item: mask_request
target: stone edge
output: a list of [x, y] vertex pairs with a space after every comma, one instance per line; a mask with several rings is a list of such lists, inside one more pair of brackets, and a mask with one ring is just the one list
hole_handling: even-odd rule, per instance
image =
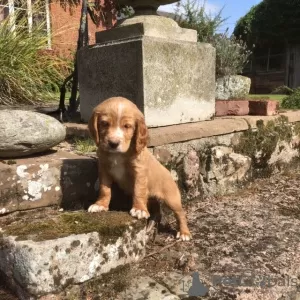
[[[198, 139], [244, 131], [250, 127], [253, 128], [257, 128], [256, 124], [258, 120], [263, 120], [265, 123], [271, 120], [274, 120], [280, 116], [287, 116], [289, 123], [300, 122], [300, 110], [298, 111], [292, 111], [284, 112], [274, 116], [233, 116], [217, 117], [213, 120], [167, 126], [154, 128], [149, 128], [149, 135], [150, 137], [148, 147], [153, 147], [173, 143], [181, 142]], [[65, 123], [68, 138], [77, 136], [86, 138], [90, 136], [87, 125], [88, 124]]]

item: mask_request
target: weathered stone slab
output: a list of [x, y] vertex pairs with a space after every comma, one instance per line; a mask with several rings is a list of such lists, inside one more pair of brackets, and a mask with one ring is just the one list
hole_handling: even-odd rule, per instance
[[20, 210], [53, 205], [59, 205], [65, 208], [83, 208], [89, 201], [93, 202], [96, 196], [95, 191], [95, 183], [98, 177], [97, 167], [97, 163], [95, 159], [61, 151], [42, 156], [12, 160], [0, 161], [0, 214]]
[[[228, 116], [205, 122], [199, 122], [191, 124], [183, 124], [165, 127], [153, 128], [149, 129], [150, 140], [149, 147], [177, 142], [179, 142], [206, 137], [212, 137], [218, 135], [225, 135], [230, 133], [243, 131], [248, 129], [248, 123], [252, 128], [256, 128], [256, 124], [258, 120], [262, 120], [265, 122], [276, 119], [279, 116]], [[86, 124], [69, 123], [65, 123], [68, 137], [80, 136], [81, 137], [89, 137], [88, 128]], [[290, 111], [278, 114], [287, 117], [289, 122], [291, 123], [300, 121], [300, 111]], [[220, 120], [225, 120], [224, 123], [220, 123]], [[171, 134], [172, 130], [174, 134]]]
[[54, 118], [47, 115], [41, 114], [36, 112], [19, 110], [0, 110], [0, 157], [10, 158], [26, 156], [36, 153], [39, 153], [45, 151], [58, 144], [65, 139], [66, 133], [65, 127], [58, 121]]
[[83, 283], [110, 271], [118, 266], [137, 261], [144, 256], [146, 239], [145, 222], [137, 221], [125, 213], [119, 213], [89, 214], [85, 212], [61, 213], [51, 210], [29, 213], [15, 214], [0, 218], [0, 228], [2, 227], [0, 239], [0, 271], [8, 286], [22, 299], [38, 299], [43, 295], [59, 292], [72, 285]]
[[160, 38], [164, 38], [170, 40], [197, 42], [197, 31], [180, 27], [177, 22], [170, 18], [160, 16], [156, 15], [141, 15], [139, 16], [135, 16], [132, 18], [125, 19], [119, 22], [118, 26], [112, 29], [104, 31], [96, 32], [96, 43], [101, 43], [109, 41], [132, 38], [140, 37], [144, 36]]
[[80, 109], [83, 120], [88, 121], [95, 106], [109, 97], [122, 96], [131, 100], [144, 112], [147, 126], [152, 127], [208, 120], [212, 118], [215, 112], [215, 49], [209, 44], [184, 42], [144, 36], [142, 37], [101, 43], [78, 51], [79, 84], [81, 101]]
[[158, 128], [151, 128], [150, 133], [149, 146], [158, 146], [187, 141], [209, 137], [233, 133], [236, 132], [248, 130], [248, 126], [246, 121], [242, 119], [227, 119], [216, 119], [212, 121], [201, 122], [185, 124], [176, 125]]

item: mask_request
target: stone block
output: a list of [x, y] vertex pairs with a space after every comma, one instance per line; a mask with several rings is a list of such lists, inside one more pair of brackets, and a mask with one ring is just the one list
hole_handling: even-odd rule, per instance
[[245, 100], [231, 100], [233, 101], [228, 101], [228, 110], [227, 115], [235, 115], [239, 116], [248, 115], [249, 113], [249, 101]]
[[245, 100], [216, 100], [216, 116], [221, 116], [232, 115], [239, 116], [248, 115], [249, 113], [249, 101]]
[[0, 162], [0, 214], [19, 210], [23, 210], [54, 205], [59, 205], [67, 209], [80, 208], [87, 206], [89, 202], [93, 202], [96, 198], [95, 187], [95, 183], [98, 177], [97, 166], [97, 161], [91, 158], [77, 155], [70, 153], [61, 151], [41, 156], [12, 160], [5, 160]]
[[185, 41], [197, 43], [197, 31], [195, 30], [183, 28], [180, 27], [177, 22], [170, 18], [154, 15], [140, 15], [120, 21], [118, 27], [109, 30], [101, 31], [96, 33], [96, 43], [101, 43], [109, 41], [147, 36], [149, 37], [162, 38], [170, 40]]
[[278, 113], [279, 108], [279, 104], [278, 101], [274, 100], [252, 100], [254, 101], [249, 101], [249, 114], [252, 115], [270, 116], [277, 115]]
[[228, 101], [224, 100], [216, 100], [215, 103], [215, 116], [217, 117], [226, 116], [228, 113]]
[[153, 152], [153, 154], [157, 160], [163, 164], [167, 164], [172, 158], [172, 156], [170, 152], [166, 149], [161, 148], [159, 149], [155, 148]]
[[88, 121], [95, 106], [102, 101], [112, 96], [123, 96], [133, 101], [145, 115], [146, 122], [149, 127], [153, 127], [207, 120], [211, 119], [215, 112], [215, 49], [209, 44], [171, 40], [149, 36], [129, 38], [100, 43], [80, 50], [78, 54], [79, 85], [81, 102], [80, 109], [83, 120]]
[[50, 293], [54, 294], [64, 290], [68, 287], [86, 282], [110, 271], [118, 266], [137, 261], [145, 256], [146, 232], [146, 222], [133, 219], [128, 213], [114, 212], [91, 214], [84, 212], [60, 213], [51, 209], [37, 212], [30, 211], [25, 213], [8, 215], [0, 218], [0, 225], [2, 229], [0, 237], [0, 272], [5, 283], [23, 300], [38, 299]]
[[239, 75], [230, 75], [232, 76], [227, 76], [221, 77], [216, 80], [216, 99], [221, 100], [238, 99], [242, 99], [246, 97], [249, 93], [251, 85], [251, 79], [247, 77]]

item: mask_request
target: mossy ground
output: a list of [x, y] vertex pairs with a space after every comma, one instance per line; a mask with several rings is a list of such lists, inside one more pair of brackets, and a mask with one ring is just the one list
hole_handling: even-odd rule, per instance
[[18, 240], [26, 240], [28, 239], [36, 241], [49, 240], [64, 237], [73, 234], [82, 234], [90, 232], [97, 232], [104, 237], [116, 237], [122, 235], [128, 227], [134, 220], [128, 213], [122, 212], [108, 212], [104, 213], [90, 214], [84, 211], [68, 212], [61, 213], [53, 210], [47, 210], [48, 214], [44, 212], [24, 212], [15, 214], [15, 216], [7, 216], [7, 218], [0, 218], [0, 225], [4, 230], [3, 236], [9, 235], [16, 236]]
[[83, 154], [87, 153], [96, 152], [97, 148], [94, 141], [90, 138], [83, 138], [75, 137], [72, 142], [74, 145], [75, 151], [76, 151]]

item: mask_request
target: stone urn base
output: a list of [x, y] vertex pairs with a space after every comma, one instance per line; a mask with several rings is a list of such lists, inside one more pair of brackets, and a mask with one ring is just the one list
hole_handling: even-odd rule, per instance
[[174, 20], [159, 15], [139, 15], [132, 18], [122, 21], [113, 29], [96, 33], [96, 44], [88, 48], [81, 49], [78, 54], [79, 84], [81, 104], [81, 114], [84, 121], [88, 121], [95, 106], [102, 101], [112, 96], [123, 96], [134, 102], [143, 111], [148, 126], [153, 127], [170, 125], [189, 122], [194, 122], [211, 119], [215, 111], [215, 49], [209, 44], [203, 44], [197, 43], [197, 33], [193, 30], [180, 28]]

